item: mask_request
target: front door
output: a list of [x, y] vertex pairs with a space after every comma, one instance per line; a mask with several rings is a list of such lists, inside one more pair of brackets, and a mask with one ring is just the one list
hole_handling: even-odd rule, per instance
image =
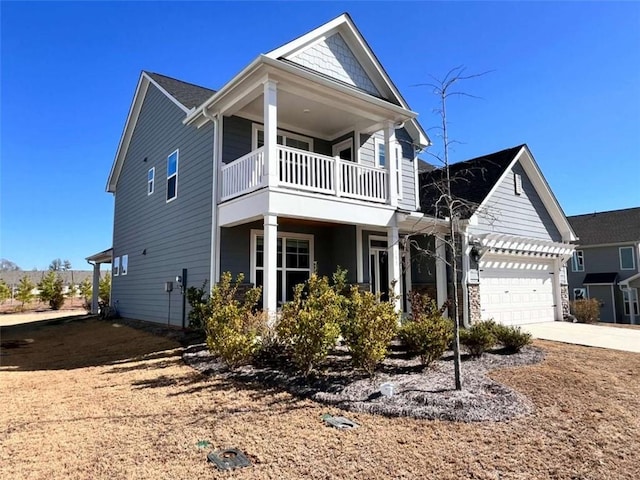
[[382, 301], [387, 301], [389, 298], [389, 285], [388, 246], [387, 241], [381, 237], [375, 237], [371, 236], [369, 240], [370, 264], [369, 262], [370, 272], [370, 277], [371, 291], [376, 294], [379, 294]]

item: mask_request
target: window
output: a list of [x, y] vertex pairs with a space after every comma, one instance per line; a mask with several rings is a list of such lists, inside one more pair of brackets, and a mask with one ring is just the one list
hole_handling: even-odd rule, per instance
[[147, 192], [149, 196], [150, 195], [153, 194], [154, 190], [155, 167], [152, 167], [148, 172], [148, 188]]
[[384, 140], [377, 138], [375, 140], [375, 160], [378, 166], [382, 167], [386, 167], [386, 154], [385, 150], [386, 148]]
[[521, 195], [522, 193], [522, 178], [520, 174], [514, 173], [514, 182], [515, 194], [517, 195]]
[[639, 311], [638, 300], [638, 292], [636, 288], [628, 288], [623, 290], [623, 294], [624, 314], [628, 316], [632, 314], [637, 317], [640, 313]]
[[[396, 182], [398, 198], [402, 198], [402, 149], [400, 145], [396, 143], [394, 148], [395, 152]], [[374, 153], [377, 166], [382, 167], [386, 167], [386, 146], [384, 140], [376, 137], [374, 145]]]
[[[308, 151], [313, 151], [313, 140], [308, 137], [278, 130], [277, 135], [277, 144]], [[254, 150], [263, 146], [264, 144], [264, 126], [255, 124], [253, 126], [254, 131], [253, 140], [253, 148]]]
[[179, 151], [177, 150], [167, 157], [167, 202], [171, 201], [177, 197], [178, 166], [179, 158]]
[[[284, 302], [292, 300], [295, 285], [305, 282], [311, 274], [313, 262], [313, 235], [286, 233], [278, 233], [277, 246], [277, 296], [278, 302]], [[254, 246], [255, 286], [264, 286], [264, 242], [263, 231], [254, 231]]]
[[572, 259], [572, 271], [575, 272], [580, 272], [584, 271], [584, 254], [582, 250], [575, 250]]
[[120, 271], [120, 275], [127, 275], [128, 267], [128, 255], [123, 255], [121, 258]]
[[120, 257], [115, 257], [113, 260], [113, 266], [112, 273], [113, 271], [113, 276], [118, 276], [120, 272], [120, 268], [119, 270], [120, 264]]
[[634, 247], [619, 247], [620, 270], [631, 270], [635, 269], [635, 264]]
[[586, 290], [585, 288], [574, 288], [573, 291], [573, 297], [574, 301], [577, 300], [582, 300], [587, 299]]

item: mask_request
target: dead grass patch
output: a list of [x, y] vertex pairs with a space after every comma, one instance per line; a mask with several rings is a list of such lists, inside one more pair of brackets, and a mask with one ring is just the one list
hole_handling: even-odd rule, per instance
[[[32, 340], [26, 347], [2, 350], [0, 376], [4, 406], [0, 413], [0, 478], [61, 479], [133, 478], [139, 479], [224, 478], [205, 462], [207, 450], [197, 449], [198, 440], [210, 440], [213, 448], [238, 447], [248, 454], [255, 465], [223, 476], [242, 479], [263, 478], [285, 479], [314, 478], [563, 479], [640, 479], [640, 354], [536, 341], [548, 354], [542, 364], [492, 371], [491, 377], [529, 397], [536, 407], [535, 414], [507, 422], [458, 423], [382, 417], [361, 413], [347, 413], [306, 400], [300, 400], [280, 391], [202, 375], [182, 363], [177, 342], [124, 326], [92, 320], [39, 328], [33, 331], [2, 329], [2, 340]], [[319, 419], [326, 412], [349, 416], [363, 426], [353, 431], [340, 431], [325, 426]]]

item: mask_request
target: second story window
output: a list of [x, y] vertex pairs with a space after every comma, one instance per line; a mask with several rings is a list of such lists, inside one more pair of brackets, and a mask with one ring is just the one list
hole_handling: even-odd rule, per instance
[[584, 254], [582, 250], [575, 250], [572, 259], [572, 271], [575, 272], [583, 272], [584, 270]]
[[119, 276], [120, 270], [120, 257], [116, 257], [113, 259], [113, 263], [112, 270], [113, 276]]
[[179, 151], [177, 150], [167, 157], [167, 202], [171, 201], [177, 197], [178, 168], [179, 156]]
[[[277, 144], [302, 150], [309, 151], [313, 151], [313, 139], [311, 138], [289, 132], [278, 130], [277, 135]], [[263, 146], [264, 144], [264, 129], [262, 125], [254, 124], [253, 128], [254, 130], [253, 138], [254, 150]]]
[[630, 246], [628, 247], [620, 247], [619, 250], [620, 270], [635, 270], [635, 261], [634, 248]]
[[148, 195], [149, 195], [153, 194], [154, 190], [155, 167], [152, 167], [148, 172], [148, 187], [147, 191]]

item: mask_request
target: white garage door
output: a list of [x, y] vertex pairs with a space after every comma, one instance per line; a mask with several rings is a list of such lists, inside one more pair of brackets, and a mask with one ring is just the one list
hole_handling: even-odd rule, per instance
[[555, 316], [555, 311], [553, 293], [553, 271], [551, 262], [524, 258], [492, 256], [488, 255], [482, 259], [480, 266], [480, 295], [482, 319], [493, 319], [498, 322], [509, 325], [515, 325], [553, 321]]

